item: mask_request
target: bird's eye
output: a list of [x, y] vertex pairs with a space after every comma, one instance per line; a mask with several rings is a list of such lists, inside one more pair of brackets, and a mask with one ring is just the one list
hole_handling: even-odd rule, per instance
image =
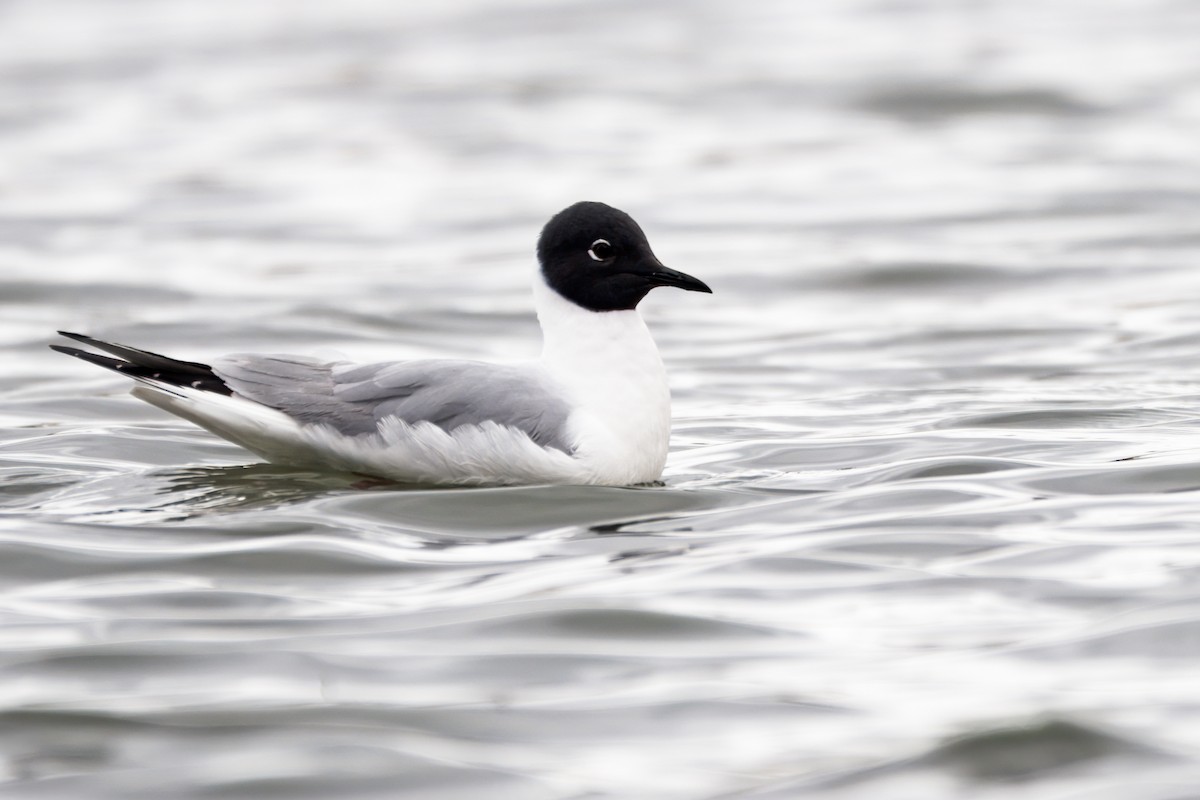
[[588, 255], [594, 260], [598, 262], [604, 262], [610, 260], [614, 255], [614, 249], [608, 241], [603, 239], [598, 239], [592, 243], [591, 247], [588, 251]]

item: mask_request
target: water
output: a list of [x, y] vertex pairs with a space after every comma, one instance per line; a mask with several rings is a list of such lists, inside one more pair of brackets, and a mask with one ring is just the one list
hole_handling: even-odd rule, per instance
[[[0, 550], [0, 793], [13, 798], [830, 798], [1058, 798], [1179, 800], [1200, 796], [1200, 423], [1200, 146], [1200, 7], [1180, 0], [787, 3], [448, 2], [436, 4], [90, 0], [0, 1]], [[555, 487], [437, 491], [363, 487], [356, 478], [257, 465], [245, 453], [125, 396], [122, 380], [45, 350], [54, 328], [81, 330], [199, 360], [238, 349], [371, 357], [524, 358], [538, 349], [527, 291], [534, 235], [550, 213], [578, 199], [603, 199], [636, 215], [664, 261], [709, 281], [712, 297], [657, 291], [644, 306], [673, 375], [676, 423], [665, 487], [638, 489]]]

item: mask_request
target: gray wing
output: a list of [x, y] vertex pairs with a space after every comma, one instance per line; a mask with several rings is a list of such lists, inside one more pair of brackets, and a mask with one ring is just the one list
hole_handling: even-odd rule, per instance
[[528, 368], [455, 360], [422, 360], [362, 365], [330, 363], [295, 356], [233, 355], [214, 361], [211, 368], [236, 394], [279, 410], [303, 422], [327, 425], [348, 436], [375, 433], [381, 420], [393, 416], [407, 423], [430, 422], [449, 432], [461, 426], [489, 421], [519, 429], [541, 446], [573, 451], [565, 429], [570, 407], [545, 377]]

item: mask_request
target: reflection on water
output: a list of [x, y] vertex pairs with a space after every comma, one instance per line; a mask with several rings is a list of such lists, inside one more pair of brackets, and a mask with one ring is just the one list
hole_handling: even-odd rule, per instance
[[[266, 464], [239, 465], [157, 469], [138, 473], [126, 473], [73, 482], [41, 499], [33, 508], [72, 519], [119, 524], [178, 522], [211, 514], [241, 510], [266, 510], [314, 499], [334, 490], [367, 489], [353, 476], [314, 473]], [[114, 505], [114, 497], [121, 499]]]
[[[1198, 648], [1200, 373], [1196, 9], [1170, 0], [908, 2], [623, 4], [456, 0], [427, 7], [363, 0], [335, 4], [63, 0], [0, 4], [0, 338], [6, 350], [0, 402], [0, 793], [32, 798], [764, 797], [1181, 800], [1200, 788]], [[527, 286], [535, 234], [550, 213], [578, 199], [601, 199], [635, 213], [665, 261], [708, 280], [712, 298], [649, 297], [645, 310], [672, 372], [677, 423], [663, 486], [431, 489], [254, 464], [244, 452], [127, 397], [119, 379], [47, 352], [47, 337], [64, 326], [199, 359], [242, 350], [364, 359], [441, 356], [520, 360], [538, 351]]]

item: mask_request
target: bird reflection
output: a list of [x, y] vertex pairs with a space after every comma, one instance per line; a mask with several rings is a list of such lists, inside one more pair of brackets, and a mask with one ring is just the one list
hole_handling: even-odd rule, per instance
[[384, 482], [347, 473], [323, 473], [265, 464], [195, 467], [164, 470], [152, 474], [158, 479], [154, 494], [170, 498], [157, 504], [157, 510], [178, 512], [174, 519], [185, 519], [217, 512], [276, 508], [307, 501], [334, 492], [350, 490], [373, 490], [397, 488], [398, 484]]

